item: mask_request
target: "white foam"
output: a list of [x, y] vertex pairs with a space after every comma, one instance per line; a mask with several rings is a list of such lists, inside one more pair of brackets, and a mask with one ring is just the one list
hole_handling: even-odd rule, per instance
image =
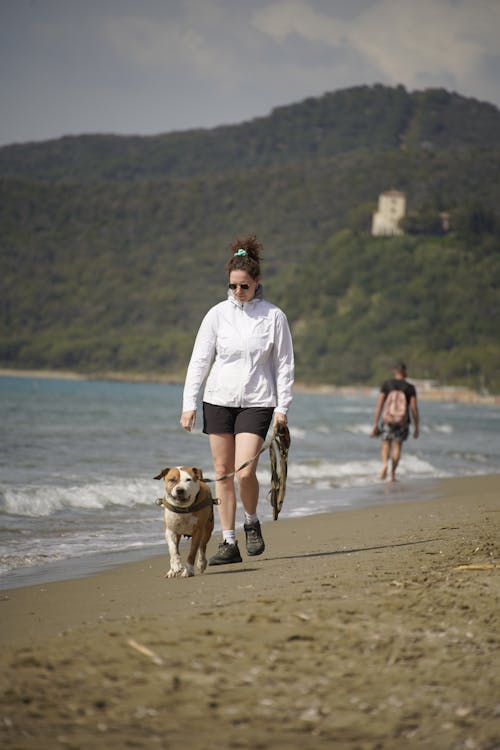
[[449, 435], [453, 434], [454, 430], [451, 424], [443, 423], [445, 424], [424, 424], [421, 428], [421, 432], [424, 434], [430, 434], [435, 433]]
[[[300, 462], [290, 461], [288, 468], [288, 482], [298, 486], [302, 485], [306, 488], [325, 489], [336, 487], [355, 487], [370, 484], [377, 479], [380, 473], [380, 459], [378, 458], [340, 462], [319, 461], [313, 462]], [[432, 478], [446, 476], [448, 475], [421, 458], [408, 452], [405, 456], [398, 469], [401, 476], [419, 478]], [[258, 470], [258, 479], [261, 484], [269, 483], [269, 471], [263, 467]]]
[[331, 427], [329, 425], [319, 424], [314, 431], [322, 435], [331, 435], [332, 433]]
[[126, 482], [120, 480], [115, 483], [96, 483], [65, 487], [59, 486], [27, 486], [19, 488], [8, 487], [3, 489], [1, 507], [4, 512], [15, 515], [37, 517], [50, 516], [58, 511], [68, 509], [97, 510], [112, 506], [118, 506], [131, 507], [142, 504], [150, 504], [154, 499], [156, 489], [153, 482], [136, 481], [130, 480]]
[[289, 429], [290, 435], [292, 439], [296, 439], [300, 440], [304, 439], [306, 435], [306, 431], [296, 426], [290, 426]]
[[348, 425], [345, 427], [345, 431], [357, 435], [361, 435], [370, 436], [372, 427], [370, 423], [361, 423], [359, 424]]
[[[288, 485], [299, 487], [320, 489], [359, 487], [371, 484], [379, 478], [381, 466], [381, 462], [377, 452], [373, 457], [357, 460], [337, 461], [314, 460], [304, 461], [293, 461], [293, 454], [288, 464]], [[456, 474], [451, 469], [436, 465], [407, 449], [404, 453], [398, 468], [398, 477], [409, 479], [442, 478]], [[480, 454], [468, 452], [461, 454], [455, 453], [451, 456], [468, 462], [468, 472], [477, 473], [477, 468], [469, 464], [489, 466], [487, 459]], [[262, 487], [269, 485], [270, 476], [268, 463], [263, 462], [259, 465], [257, 477]]]

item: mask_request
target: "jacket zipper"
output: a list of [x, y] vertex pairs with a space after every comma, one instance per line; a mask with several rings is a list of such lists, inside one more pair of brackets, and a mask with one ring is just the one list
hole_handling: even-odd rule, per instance
[[[243, 364], [247, 371], [248, 355], [248, 341], [246, 321], [245, 317], [242, 318], [244, 330], [244, 349]], [[244, 384], [242, 379], [240, 390], [239, 408], [242, 408], [244, 392]], [[241, 311], [241, 315], [245, 316], [244, 306], [242, 305], [240, 309]]]

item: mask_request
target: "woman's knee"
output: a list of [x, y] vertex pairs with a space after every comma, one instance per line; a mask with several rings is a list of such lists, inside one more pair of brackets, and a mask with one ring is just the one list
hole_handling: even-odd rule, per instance
[[256, 467], [248, 467], [243, 470], [237, 473], [238, 484], [243, 487], [255, 483], [256, 479]]
[[228, 463], [223, 461], [214, 461], [214, 471], [217, 477], [221, 477], [230, 474], [234, 471], [234, 467]]

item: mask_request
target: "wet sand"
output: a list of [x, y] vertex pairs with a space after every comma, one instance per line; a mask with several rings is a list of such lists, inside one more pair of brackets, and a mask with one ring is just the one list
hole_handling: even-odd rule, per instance
[[[0, 591], [0, 640], [2, 647], [0, 742], [4, 750], [40, 748], [191, 748], [209, 750], [228, 748], [270, 749], [311, 748], [362, 750], [416, 748], [491, 750], [500, 746], [500, 476], [440, 481], [438, 498], [272, 522], [263, 526], [267, 547], [261, 558], [244, 558], [243, 564], [209, 569], [202, 577], [166, 580], [167, 553], [86, 578]], [[211, 539], [210, 552], [214, 551], [219, 539]]]

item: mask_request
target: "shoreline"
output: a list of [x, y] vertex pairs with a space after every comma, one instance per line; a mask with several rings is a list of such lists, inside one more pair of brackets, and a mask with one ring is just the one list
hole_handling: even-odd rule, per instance
[[[0, 597], [2, 591], [92, 576], [131, 562], [146, 560], [150, 558], [167, 554], [166, 544], [159, 532], [158, 537], [159, 541], [149, 546], [137, 547], [110, 552], [96, 551], [88, 555], [71, 557], [31, 566], [21, 566], [0, 574]], [[355, 511], [373, 507], [403, 503], [413, 503], [428, 499], [433, 499], [438, 496], [441, 479], [433, 478], [420, 478], [392, 483], [379, 481], [362, 487], [338, 488], [332, 491], [335, 495], [336, 502], [331, 508], [305, 512], [301, 515], [287, 515], [287, 500], [278, 521], [299, 520], [305, 518]], [[262, 499], [261, 516], [261, 523], [267, 525], [271, 519], [271, 509]], [[242, 546], [242, 520], [239, 519], [236, 529]], [[217, 518], [214, 537], [220, 534]], [[187, 548], [188, 540], [182, 540], [181, 547]]]
[[[182, 376], [107, 371], [87, 374], [64, 370], [29, 370], [0, 368], [0, 377], [36, 378], [53, 380], [57, 379], [83, 381], [100, 380], [114, 382], [145, 383], [153, 383], [182, 385], [184, 381]], [[460, 386], [441, 386], [414, 378], [410, 378], [411, 382], [415, 384], [419, 400], [494, 405], [500, 405], [500, 394], [483, 394], [468, 388]], [[361, 396], [376, 397], [380, 386], [355, 385], [351, 386], [338, 386], [330, 384], [310, 384], [297, 382], [293, 389], [298, 393], [336, 395], [351, 397]]]
[[[234, 746], [244, 750], [297, 750], [304, 747], [346, 750], [454, 749], [486, 750], [498, 744], [500, 677], [500, 475], [438, 480], [438, 497], [265, 523], [266, 552], [259, 558], [244, 557], [243, 564], [212, 568], [190, 579], [164, 579], [168, 554], [130, 563], [89, 577], [2, 591], [0, 629], [4, 668], [0, 677], [0, 737], [5, 750], [57, 747], [118, 750], [127, 747], [191, 747], [212, 750]], [[218, 539], [211, 538], [209, 553], [214, 552]]]

